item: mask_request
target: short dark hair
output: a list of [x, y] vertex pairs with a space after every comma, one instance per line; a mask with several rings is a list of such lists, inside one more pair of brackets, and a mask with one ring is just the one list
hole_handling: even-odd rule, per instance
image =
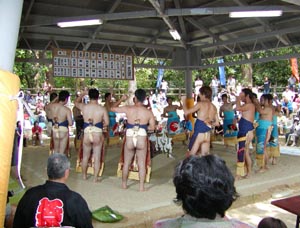
[[263, 218], [260, 222], [259, 221], [258, 228], [287, 228], [286, 224], [282, 221], [279, 219], [271, 217], [267, 217]]
[[234, 177], [226, 165], [224, 160], [215, 155], [201, 156], [203, 157], [195, 156], [190, 156], [178, 164], [175, 170], [175, 174], [173, 180], [177, 193], [176, 200], [181, 203], [184, 210], [190, 215], [197, 218], [202, 218], [215, 219], [217, 214], [224, 217], [226, 210], [231, 206], [233, 202], [238, 196], [234, 184]]
[[52, 101], [59, 95], [55, 92], [52, 92], [50, 95], [50, 101]]
[[250, 100], [253, 101], [254, 97], [252, 90], [248, 88], [243, 88], [242, 91], [245, 95], [246, 97], [249, 96]]
[[105, 93], [105, 97], [104, 95], [105, 100], [112, 94], [110, 93]]
[[223, 95], [222, 93], [221, 99], [226, 98], [227, 100], [228, 96], [225, 92]]
[[47, 167], [47, 174], [49, 179], [52, 180], [56, 180], [61, 178], [65, 175], [65, 171], [70, 168], [70, 163], [66, 155], [59, 153], [54, 153], [48, 158]]
[[70, 95], [68, 91], [64, 90], [62, 90], [59, 94], [59, 101], [65, 101]]
[[135, 92], [135, 96], [139, 102], [144, 102], [144, 101], [146, 97], [146, 91], [142, 89], [137, 89]]
[[200, 94], [204, 95], [206, 98], [211, 99], [212, 95], [212, 89], [208, 86], [202, 86], [199, 91], [200, 91]]
[[97, 89], [93, 88], [91, 90], [90, 88], [88, 94], [90, 99], [93, 100], [98, 100], [99, 96], [99, 91]]

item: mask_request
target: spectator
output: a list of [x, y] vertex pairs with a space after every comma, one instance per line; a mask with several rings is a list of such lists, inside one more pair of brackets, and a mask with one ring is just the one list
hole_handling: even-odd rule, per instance
[[178, 228], [185, 224], [185, 227], [232, 227], [241, 228], [252, 227], [235, 219], [228, 219], [225, 215], [227, 209], [229, 209], [233, 202], [237, 199], [238, 195], [234, 186], [234, 177], [222, 159], [215, 155], [207, 155], [202, 157], [196, 156], [190, 156], [178, 164], [175, 170], [175, 174], [173, 180], [176, 190], [176, 201], [181, 204], [185, 213], [186, 214], [177, 218], [160, 220], [155, 223], [154, 228], [165, 228], [167, 227]]
[[200, 89], [203, 85], [203, 81], [201, 80], [199, 76], [198, 76], [195, 81], [194, 83], [195, 89], [194, 93], [195, 92], [194, 100], [197, 101], [197, 97], [198, 97], [200, 93]]
[[291, 116], [290, 115], [293, 111], [293, 106], [291, 101], [290, 101], [285, 97], [283, 100], [282, 105], [281, 103], [282, 109], [282, 110], [287, 117]]
[[283, 99], [286, 98], [289, 100], [287, 101], [293, 101], [294, 96], [294, 92], [290, 90], [288, 86], [287, 86], [285, 90], [282, 94], [282, 97]]
[[38, 92], [35, 99], [37, 104], [39, 99], [40, 100], [41, 100], [42, 103], [43, 101], [43, 94], [42, 96], [41, 92]]
[[92, 228], [92, 222], [91, 213], [86, 202], [82, 197], [82, 196], [75, 192], [70, 190], [65, 184], [69, 176], [70, 170], [70, 163], [68, 159], [64, 154], [54, 153], [48, 158], [47, 167], [47, 171], [48, 179], [45, 184], [34, 187], [28, 190], [21, 199], [17, 207], [13, 227], [16, 228], [39, 227], [60, 227], [65, 226], [80, 228]]
[[212, 89], [212, 97], [213, 101], [214, 99], [218, 94], [218, 88], [220, 83], [219, 82], [219, 81], [216, 76], [214, 76], [210, 84], [210, 85]]
[[258, 228], [287, 228], [286, 224], [282, 221], [279, 219], [271, 217], [267, 217], [263, 218], [260, 222], [259, 221]]
[[236, 82], [235, 78], [231, 75], [229, 75], [227, 82], [227, 91], [229, 92], [236, 89]]
[[289, 142], [288, 141], [289, 136], [290, 138], [293, 142], [291, 146], [295, 146], [297, 145], [297, 141], [300, 135], [300, 129], [299, 118], [297, 117], [296, 116], [291, 127], [290, 128], [290, 132], [288, 132], [285, 136], [286, 142], [286, 146], [287, 146]]
[[263, 87], [264, 91], [263, 89], [263, 94], [269, 94], [270, 92], [271, 83], [268, 78], [269, 77], [265, 77]]
[[288, 87], [291, 91], [295, 91], [296, 82], [296, 78], [292, 75], [291, 75], [288, 80]]
[[32, 142], [33, 146], [37, 145], [39, 143], [41, 145], [43, 145], [42, 133], [42, 129], [39, 125], [38, 121], [36, 121], [35, 120], [34, 125], [32, 128]]
[[161, 84], [161, 88], [165, 94], [166, 96], [167, 92], [167, 91], [169, 87], [168, 86], [168, 82], [163, 79]]

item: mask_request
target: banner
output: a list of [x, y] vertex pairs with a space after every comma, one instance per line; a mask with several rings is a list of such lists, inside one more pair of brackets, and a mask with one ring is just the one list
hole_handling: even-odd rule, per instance
[[109, 53], [98, 52], [90, 51], [74, 50], [60, 49], [52, 49], [53, 57], [53, 77], [77, 77], [81, 78], [102, 79], [113, 79], [134, 80], [134, 62], [133, 56], [129, 55]]
[[[226, 81], [225, 68], [224, 66], [220, 66], [218, 67], [219, 71], [219, 78], [221, 86], [224, 88], [226, 87]], [[219, 59], [216, 61], [219, 63], [224, 63], [224, 62], [223, 58]]]
[[[160, 88], [161, 83], [163, 78], [164, 70], [165, 69], [158, 69], [158, 74], [157, 79], [156, 88]], [[162, 65], [161, 63], [160, 65]]]
[[291, 68], [292, 74], [297, 80], [299, 83], [299, 76], [298, 67], [297, 58], [291, 58], [290, 61]]

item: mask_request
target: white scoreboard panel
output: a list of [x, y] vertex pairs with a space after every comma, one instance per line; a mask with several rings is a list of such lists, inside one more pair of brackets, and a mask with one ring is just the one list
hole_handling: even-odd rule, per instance
[[70, 50], [62, 49], [53, 49], [53, 75], [56, 77], [71, 77], [88, 78], [105, 79], [134, 80], [134, 72], [133, 55], [127, 55], [107, 53], [88, 51]]

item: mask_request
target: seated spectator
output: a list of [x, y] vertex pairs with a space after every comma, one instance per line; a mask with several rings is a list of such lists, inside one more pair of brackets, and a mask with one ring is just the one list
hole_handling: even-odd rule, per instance
[[287, 117], [291, 116], [290, 115], [293, 111], [293, 106], [291, 101], [290, 101], [285, 97], [283, 100], [281, 106], [282, 104], [282, 110]]
[[42, 129], [39, 125], [38, 121], [36, 121], [35, 120], [34, 125], [32, 128], [32, 143], [34, 146], [38, 144], [43, 145], [42, 133]]
[[297, 117], [295, 117], [293, 123], [294, 124], [290, 127], [290, 131], [285, 135], [286, 143], [287, 146], [289, 142], [288, 141], [289, 136], [290, 138], [293, 142], [291, 146], [295, 146], [297, 145], [297, 141], [300, 136], [300, 129], [299, 118]]
[[190, 156], [178, 164], [175, 171], [173, 182], [175, 186], [177, 195], [176, 198], [177, 202], [181, 204], [185, 214], [177, 218], [160, 220], [155, 223], [154, 228], [163, 228], [170, 227], [174, 228], [185, 227], [225, 227], [248, 228], [253, 226], [251, 226], [234, 219], [228, 219], [225, 215], [227, 209], [229, 209], [233, 202], [237, 199], [238, 195], [234, 186], [234, 177], [222, 159], [215, 155], [207, 155], [202, 157], [196, 156]]
[[13, 227], [16, 228], [41, 227], [65, 227], [88, 228], [93, 227], [91, 213], [86, 202], [81, 195], [69, 189], [65, 184], [69, 176], [70, 170], [70, 163], [68, 159], [64, 154], [54, 153], [48, 158], [47, 167], [47, 171], [48, 179], [45, 184], [37, 186], [27, 190], [17, 206], [17, 208], [14, 219]]
[[41, 92], [38, 92], [35, 98], [36, 99], [36, 103], [38, 103], [38, 100], [42, 100], [40, 101], [43, 102], [43, 96]]
[[279, 219], [271, 217], [266, 217], [262, 219], [258, 225], [258, 228], [287, 228], [286, 224], [282, 221]]

